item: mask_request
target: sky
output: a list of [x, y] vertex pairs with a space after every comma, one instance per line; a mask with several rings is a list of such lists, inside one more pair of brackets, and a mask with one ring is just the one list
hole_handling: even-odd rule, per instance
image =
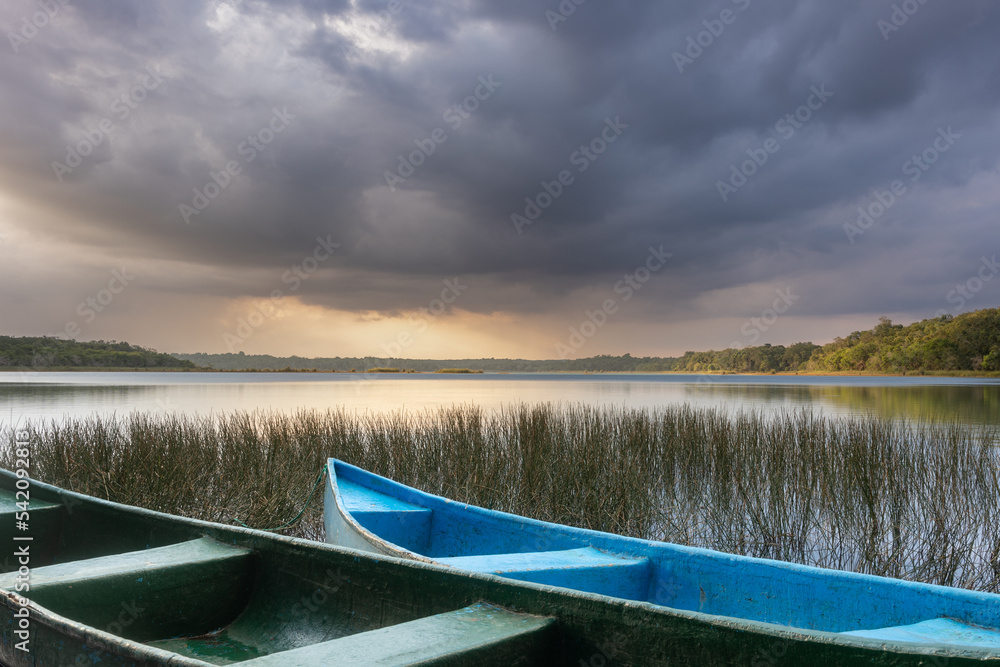
[[810, 340], [818, 343], [874, 326], [881, 315], [902, 323], [1000, 305], [1000, 237], [1000, 8], [986, 0], [742, 0], [692, 1], [506, 0], [4, 0], [0, 13], [0, 274], [0, 334], [128, 341], [163, 351], [420, 358], [571, 358], [607, 354], [671, 356], [694, 350]]

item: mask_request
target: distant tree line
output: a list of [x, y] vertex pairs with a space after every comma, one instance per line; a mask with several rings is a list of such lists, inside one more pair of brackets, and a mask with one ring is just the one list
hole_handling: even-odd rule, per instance
[[856, 332], [823, 346], [804, 341], [790, 345], [766, 345], [716, 351], [686, 352], [680, 357], [643, 357], [603, 355], [575, 360], [473, 359], [421, 360], [367, 357], [310, 358], [236, 354], [180, 354], [175, 356], [201, 366], [224, 370], [310, 370], [348, 372], [388, 367], [426, 372], [449, 368], [463, 368], [493, 372], [700, 372], [711, 371], [745, 373], [813, 371], [854, 371], [878, 373], [896, 373], [914, 371], [1000, 371], [1000, 309], [986, 309], [953, 317], [948, 315], [915, 323], [908, 326], [898, 325], [883, 317], [872, 330]]
[[433, 372], [445, 369], [464, 369], [494, 372], [634, 372], [641, 366], [656, 366], [674, 362], [671, 358], [619, 356], [604, 355], [583, 359], [560, 360], [488, 359], [451, 359], [431, 360], [367, 357], [337, 357], [329, 358], [277, 357], [269, 355], [247, 355], [241, 352], [233, 354], [176, 354], [177, 358], [193, 362], [199, 366], [214, 368], [220, 370], [309, 370], [347, 372], [365, 372], [371, 369], [392, 368], [425, 372]]
[[799, 343], [789, 346], [764, 346], [703, 352], [688, 352], [669, 367], [642, 370], [765, 372], [826, 371], [852, 371], [876, 373], [896, 373], [930, 371], [1000, 371], [1000, 308], [975, 311], [957, 316], [947, 315], [918, 322], [907, 326], [894, 324], [884, 316], [872, 330], [854, 332], [821, 347], [810, 343]]
[[814, 353], [808, 364], [809, 370], [832, 371], [851, 370], [881, 373], [894, 373], [908, 371], [1000, 371], [1000, 308], [975, 311], [954, 317], [949, 315], [925, 320], [906, 326], [894, 324], [884, 316], [872, 330], [854, 332], [845, 338], [839, 338]]
[[49, 368], [136, 368], [195, 369], [195, 364], [153, 350], [115, 341], [80, 342], [52, 337], [20, 337], [0, 336], [0, 368], [44, 369]]
[[732, 348], [720, 351], [694, 352], [686, 352], [681, 358], [677, 359], [670, 370], [679, 371], [726, 371], [742, 373], [756, 373], [787, 372], [801, 370], [811, 357], [821, 347], [809, 342], [802, 342], [786, 347], [781, 345], [773, 346], [769, 344], [759, 346], [736, 349]]
[[680, 358], [664, 357], [642, 357], [601, 355], [582, 359], [560, 360], [490, 359], [459, 359], [425, 360], [365, 357], [357, 358], [327, 358], [275, 357], [268, 355], [222, 354], [180, 354], [179, 358], [191, 361], [198, 365], [223, 370], [309, 370], [347, 372], [383, 371], [387, 368], [425, 372], [432, 372], [450, 368], [481, 370], [487, 372], [603, 372], [728, 371], [747, 373], [767, 373], [799, 370], [819, 346], [809, 343], [798, 343], [789, 347], [768, 345], [719, 351], [687, 352]]
[[807, 341], [787, 346], [767, 345], [717, 351], [687, 352], [679, 358], [599, 355], [591, 358], [562, 360], [474, 359], [422, 360], [367, 357], [308, 358], [237, 354], [167, 354], [117, 341], [80, 342], [49, 337], [23, 338], [0, 336], [0, 367], [40, 368], [63, 367], [193, 369], [199, 367], [221, 370], [365, 372], [377, 368], [397, 368], [403, 371], [433, 372], [443, 369], [466, 369], [490, 372], [700, 372], [711, 371], [745, 373], [813, 371], [853, 371], [877, 373], [895, 373], [919, 371], [1000, 371], [1000, 307], [921, 321], [908, 326], [898, 325], [883, 317], [872, 330], [857, 331], [821, 347]]

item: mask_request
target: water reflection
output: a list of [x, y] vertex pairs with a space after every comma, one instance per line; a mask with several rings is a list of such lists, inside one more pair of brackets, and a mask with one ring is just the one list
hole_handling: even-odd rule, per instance
[[718, 404], [739, 408], [788, 409], [817, 409], [836, 415], [873, 414], [893, 420], [918, 421], [952, 421], [980, 424], [1000, 424], [1000, 387], [993, 385], [966, 386], [807, 386], [721, 385], [697, 384], [687, 387], [688, 402], [707, 405]]
[[885, 378], [782, 376], [606, 375], [428, 375], [229, 373], [21, 373], [0, 375], [0, 426], [31, 419], [59, 419], [97, 414], [126, 414], [133, 411], [162, 411], [204, 415], [221, 412], [262, 409], [293, 412], [299, 409], [342, 409], [359, 412], [405, 411], [419, 413], [443, 406], [475, 404], [491, 411], [513, 403], [553, 402], [650, 408], [680, 403], [731, 410], [758, 409], [767, 412], [804, 408], [835, 415], [871, 414], [912, 421], [943, 420], [982, 424], [1000, 424], [1000, 381], [963, 378]]

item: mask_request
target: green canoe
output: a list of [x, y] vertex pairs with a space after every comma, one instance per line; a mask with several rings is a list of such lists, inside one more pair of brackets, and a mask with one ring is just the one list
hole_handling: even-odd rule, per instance
[[951, 650], [929, 657], [926, 651], [879, 653], [877, 641], [860, 639], [852, 646], [812, 636], [807, 641], [790, 629], [764, 623], [752, 624], [536, 584], [513, 582], [490, 574], [462, 572], [435, 564], [409, 561], [251, 530], [180, 518], [90, 498], [0, 471], [0, 539], [6, 548], [0, 579], [0, 663], [11, 666], [88, 665], [169, 665], [174, 667], [242, 663], [250, 667], [278, 665], [562, 665], [569, 667], [608, 665], [943, 665], [956, 666], [984, 664], [980, 654]]

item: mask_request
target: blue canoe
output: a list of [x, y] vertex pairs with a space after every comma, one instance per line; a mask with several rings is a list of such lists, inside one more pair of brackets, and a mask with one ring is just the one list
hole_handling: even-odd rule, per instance
[[[452, 501], [409, 487], [331, 458], [325, 500], [325, 527], [328, 542], [367, 551], [451, 566], [459, 569], [663, 606], [680, 614], [713, 621], [753, 634], [773, 625], [794, 631], [796, 637], [824, 644], [874, 647], [884, 655], [871, 664], [897, 664], [881, 658], [896, 650], [1000, 663], [1000, 595], [811, 567], [643, 540], [545, 522]], [[761, 664], [778, 664], [777, 659]]]

